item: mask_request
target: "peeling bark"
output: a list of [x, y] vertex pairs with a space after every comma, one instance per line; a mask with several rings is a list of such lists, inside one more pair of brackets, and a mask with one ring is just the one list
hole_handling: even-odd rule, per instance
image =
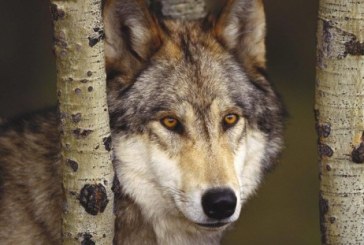
[[111, 160], [111, 146], [108, 110], [106, 96], [106, 78], [104, 64], [103, 40], [104, 36], [101, 14], [101, 0], [85, 0], [73, 1], [51, 0], [51, 10], [54, 22], [54, 32], [55, 52], [57, 60], [57, 84], [61, 125], [62, 158], [64, 169], [63, 184], [65, 199], [63, 217], [63, 244], [112, 244], [114, 225], [112, 183], [114, 177]]
[[316, 101], [315, 109], [317, 122], [317, 130], [319, 138], [320, 168], [321, 189], [320, 194], [320, 200], [322, 244], [364, 244], [364, 204], [363, 200], [364, 192], [364, 165], [360, 164], [364, 162], [364, 145], [363, 141], [364, 121], [364, 1], [332, 0], [321, 0], [319, 10], [317, 64]]

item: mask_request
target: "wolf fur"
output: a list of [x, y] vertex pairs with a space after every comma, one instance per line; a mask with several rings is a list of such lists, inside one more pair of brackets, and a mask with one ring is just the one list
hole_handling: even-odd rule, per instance
[[[282, 106], [265, 75], [265, 22], [262, 0], [227, 0], [222, 11], [210, 15], [204, 20], [192, 21], [162, 20], [151, 14], [143, 0], [108, 0], [104, 7], [104, 17], [106, 40], [105, 48], [108, 79], [108, 100], [115, 158], [114, 165], [116, 176], [114, 185], [116, 222], [114, 244], [219, 244], [223, 231], [238, 219], [241, 208], [245, 202], [255, 191], [265, 171], [271, 167], [280, 151], [282, 144]], [[3, 122], [0, 127], [0, 244], [61, 244], [61, 218], [62, 202], [60, 149], [57, 114], [53, 110]], [[208, 190], [229, 190], [237, 199], [232, 213], [221, 218], [210, 218], [201, 202]], [[164, 127], [161, 120], [166, 117], [178, 120], [178, 130]], [[228, 127], [224, 126], [225, 115], [235, 115], [238, 121]]]

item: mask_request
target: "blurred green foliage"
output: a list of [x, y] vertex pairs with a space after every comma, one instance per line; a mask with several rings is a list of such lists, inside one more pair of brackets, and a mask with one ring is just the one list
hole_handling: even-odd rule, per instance
[[[223, 241], [225, 245], [241, 244], [256, 245], [313, 245], [320, 244], [319, 237], [318, 194], [318, 163], [316, 153], [316, 136], [314, 130], [313, 107], [315, 73], [315, 37], [317, 6], [317, 0], [265, 0], [268, 26], [268, 36], [267, 41], [269, 72], [271, 79], [284, 99], [289, 114], [286, 133], [286, 147], [280, 162], [274, 171], [267, 176], [256, 196], [251, 199], [243, 210], [239, 222]], [[13, 0], [0, 2], [0, 28], [2, 35], [0, 43], [0, 116], [10, 116], [56, 104], [55, 67], [52, 49], [51, 21], [48, 11], [47, 0]]]

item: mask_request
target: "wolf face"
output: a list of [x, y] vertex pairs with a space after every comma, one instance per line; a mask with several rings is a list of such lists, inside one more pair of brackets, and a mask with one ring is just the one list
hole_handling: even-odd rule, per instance
[[[140, 244], [218, 245], [224, 228], [238, 219], [241, 208], [256, 189], [266, 169], [270, 168], [281, 149], [282, 141], [282, 110], [280, 102], [265, 76], [265, 49], [264, 44], [265, 28], [264, 13], [261, 0], [226, 0], [222, 11], [215, 11], [204, 20], [192, 21], [162, 20], [151, 15], [144, 0], [105, 0], [104, 17], [106, 41], [105, 49], [108, 80], [108, 100], [114, 152], [114, 164], [116, 175], [114, 186], [115, 200], [114, 207], [116, 216], [114, 245]], [[3, 122], [0, 127], [0, 244], [62, 244], [61, 222], [63, 191], [61, 187], [62, 167], [58, 126], [59, 122], [56, 112], [52, 111]]]
[[224, 10], [201, 21], [160, 20], [151, 15], [143, 1], [111, 1], [106, 2], [104, 13], [110, 113], [115, 157], [115, 169], [124, 193], [130, 196], [141, 209], [142, 214], [150, 222], [155, 224], [172, 218], [186, 224], [193, 230], [219, 230], [238, 219], [242, 205], [256, 189], [265, 170], [270, 167], [280, 150], [282, 142], [282, 109], [279, 101], [263, 73], [265, 66], [264, 35], [265, 31], [263, 6], [260, 0], [227, 1]]

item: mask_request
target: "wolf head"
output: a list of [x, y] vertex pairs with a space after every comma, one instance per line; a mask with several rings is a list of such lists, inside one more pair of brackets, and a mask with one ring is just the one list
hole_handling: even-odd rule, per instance
[[149, 219], [154, 220], [169, 216], [183, 220], [197, 227], [219, 228], [237, 220], [243, 204], [256, 189], [265, 170], [269, 168], [280, 151], [282, 143], [282, 109], [280, 103], [265, 76], [265, 23], [263, 6], [261, 0], [246, 0], [226, 1], [223, 10], [200, 21], [161, 20], [152, 15], [143, 0], [112, 0], [105, 3], [104, 14], [106, 45], [106, 61], [108, 76], [108, 89], [111, 124], [116, 161], [115, 169], [123, 190], [141, 207], [143, 214]]

